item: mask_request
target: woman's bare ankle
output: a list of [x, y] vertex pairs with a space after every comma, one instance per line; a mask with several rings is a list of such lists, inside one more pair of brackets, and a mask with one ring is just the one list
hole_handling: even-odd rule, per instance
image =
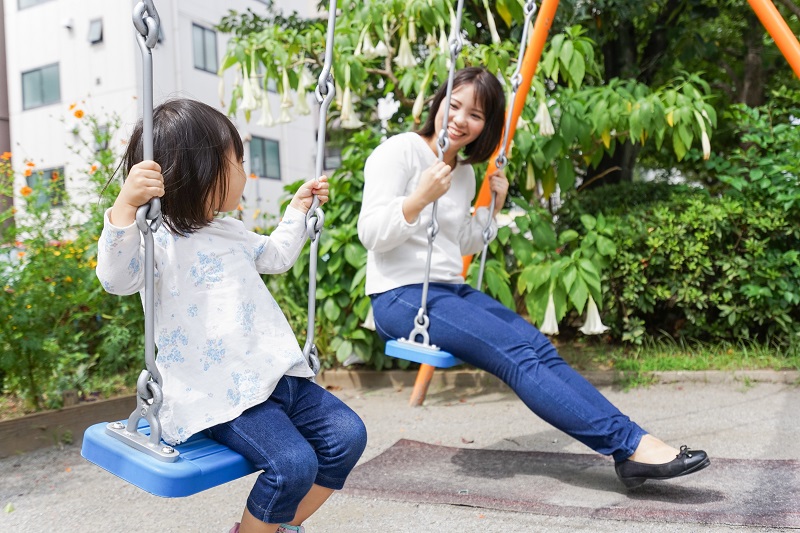
[[646, 433], [642, 438], [639, 444], [633, 454], [627, 459], [637, 462], [647, 464], [661, 464], [669, 462], [674, 459], [679, 454], [679, 450], [668, 445], [659, 439]]

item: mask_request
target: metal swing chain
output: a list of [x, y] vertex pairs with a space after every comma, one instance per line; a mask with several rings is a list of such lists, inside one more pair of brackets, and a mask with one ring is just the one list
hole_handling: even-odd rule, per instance
[[[512, 117], [519, 87], [522, 83], [521, 69], [528, 42], [528, 32], [533, 15], [536, 13], [537, 7], [534, 0], [529, 0], [524, 7], [524, 13], [525, 17], [518, 59], [515, 71], [510, 79], [512, 88], [511, 98], [508, 108], [501, 146], [495, 162], [497, 170], [503, 170], [508, 162], [507, 153]], [[478, 290], [482, 290], [483, 278], [488, 248], [491, 236], [491, 223], [494, 216], [494, 211], [496, 200], [496, 192], [492, 190], [489, 208], [489, 216], [485, 227], [482, 233], [484, 243], [476, 287]]]
[[[155, 311], [154, 296], [154, 233], [162, 224], [161, 201], [155, 197], [138, 208], [136, 214], [136, 223], [144, 241], [145, 295], [145, 367], [137, 380], [137, 407], [130, 415], [125, 426], [120, 421], [108, 425], [107, 430], [111, 435], [136, 448], [162, 461], [171, 462], [178, 459], [179, 453], [172, 447], [161, 443], [162, 429], [158, 415], [163, 402], [162, 377], [155, 363], [154, 318]], [[153, 75], [152, 52], [158, 41], [160, 25], [160, 18], [152, 0], [142, 0], [134, 6], [132, 18], [134, 27], [137, 31], [136, 38], [142, 55], [143, 77], [142, 152], [143, 160], [153, 160]], [[138, 423], [143, 417], [150, 426], [150, 438], [138, 432]]]
[[[314, 340], [315, 332], [316, 285], [319, 239], [324, 223], [324, 213], [320, 207], [319, 198], [314, 193], [311, 206], [306, 214], [306, 229], [310, 242], [308, 308], [307, 339], [303, 349], [303, 353], [314, 374], [318, 373], [321, 367]], [[335, 96], [335, 85], [332, 73], [335, 25], [337, 0], [331, 0], [329, 5], [327, 34], [324, 65], [319, 77], [315, 95], [320, 107], [317, 138], [316, 171], [315, 177], [319, 178], [323, 174], [325, 144], [328, 109]]]
[[[446, 153], [451, 145], [447, 133], [450, 104], [453, 87], [457, 59], [463, 47], [463, 41], [460, 27], [463, 9], [463, 0], [458, 0], [456, 16], [453, 22], [450, 41], [450, 64], [445, 98], [443, 102], [444, 110], [441, 128], [437, 140], [437, 149], [439, 160], [443, 162]], [[427, 229], [428, 245], [425, 271], [420, 308], [415, 319], [415, 326], [409, 335], [408, 341], [415, 342], [419, 335], [422, 339], [422, 344], [430, 348], [439, 349], [434, 345], [430, 344], [428, 329], [430, 321], [427, 312], [427, 301], [433, 250], [433, 242], [439, 230], [437, 215], [438, 199], [432, 203], [431, 220]]]

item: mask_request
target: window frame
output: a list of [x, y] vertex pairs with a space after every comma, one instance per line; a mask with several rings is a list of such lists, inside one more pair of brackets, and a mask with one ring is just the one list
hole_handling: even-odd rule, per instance
[[[57, 62], [20, 72], [21, 73], [20, 78], [22, 93], [22, 110], [24, 111], [61, 103], [60, 80], [60, 64]], [[35, 73], [41, 73], [46, 69], [55, 67], [57, 75], [57, 97], [51, 101], [46, 101], [44, 97], [44, 83], [40, 83], [39, 87], [41, 94], [41, 103], [34, 105], [28, 105], [25, 98], [26, 92], [25, 77]]]
[[[89, 29], [87, 37], [88, 42], [93, 46], [104, 42], [104, 35], [103, 18], [97, 18], [89, 20]], [[99, 34], [97, 38], [93, 40], [92, 35], [93, 28], [95, 24], [99, 24]]]
[[23, 6], [22, 4], [24, 0], [17, 0], [17, 7], [19, 11], [23, 10], [28, 9], [47, 2], [51, 1], [53, 0], [31, 0], [33, 1], [28, 0], [29, 2], [28, 4]]
[[[282, 172], [280, 152], [280, 142], [279, 140], [253, 135], [250, 141], [250, 146], [251, 172], [262, 178], [281, 181], [282, 177]], [[274, 144], [276, 148], [275, 152], [277, 156], [277, 161], [275, 165], [277, 169], [277, 176], [269, 174], [269, 161], [266, 147], [270, 144]], [[262, 168], [255, 168], [256, 158], [254, 154], [254, 145], [259, 144], [263, 159]]]
[[[217, 74], [219, 67], [219, 54], [217, 36], [217, 32], [198, 23], [192, 22], [192, 30], [193, 64], [195, 69], [214, 74]], [[213, 70], [208, 68], [208, 57], [206, 56], [207, 48], [207, 37], [210, 33], [213, 37], [214, 49]], [[201, 54], [202, 52], [203, 65], [198, 65], [197, 58], [198, 51], [196, 47], [195, 36], [196, 29], [201, 31], [202, 39], [202, 45]]]

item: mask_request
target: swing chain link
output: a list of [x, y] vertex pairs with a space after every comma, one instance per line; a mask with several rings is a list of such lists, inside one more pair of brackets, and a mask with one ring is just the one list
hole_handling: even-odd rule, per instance
[[133, 13], [133, 23], [135, 27], [147, 48], [152, 49], [155, 47], [158, 41], [160, 28], [160, 18], [154, 4], [153, 0], [142, 0], [135, 5]]
[[[496, 169], [502, 171], [508, 164], [507, 152], [510, 139], [509, 134], [518, 92], [523, 80], [521, 70], [528, 40], [528, 31], [533, 16], [538, 9], [534, 0], [529, 0], [525, 5], [523, 10], [525, 18], [523, 25], [519, 54], [515, 70], [510, 79], [512, 91], [504, 128], [502, 141], [499, 152], [495, 160]], [[489, 243], [492, 236], [491, 225], [494, 214], [496, 199], [496, 193], [492, 191], [489, 209], [489, 216], [482, 233], [484, 243], [479, 270], [476, 289], [482, 290], [483, 278]]]
[[[463, 47], [463, 42], [460, 25], [462, 17], [464, 0], [457, 0], [457, 11], [454, 19], [449, 42], [450, 56], [446, 94], [442, 103], [444, 111], [440, 130], [438, 134], [436, 144], [439, 160], [443, 162], [445, 158], [445, 153], [450, 149], [450, 140], [447, 132], [451, 98], [457, 61]], [[415, 343], [417, 336], [421, 336], [423, 346], [439, 349], [430, 344], [428, 332], [429, 319], [427, 315], [427, 301], [434, 240], [439, 230], [439, 226], [437, 218], [438, 199], [432, 203], [431, 218], [427, 231], [428, 243], [425, 275], [422, 289], [421, 302], [414, 328], [409, 335], [408, 340]]]
[[[324, 213], [320, 207], [320, 202], [317, 195], [313, 194], [311, 205], [306, 213], [306, 231], [311, 243], [309, 261], [308, 318], [307, 327], [307, 339], [303, 349], [303, 354], [310, 368], [315, 376], [319, 371], [321, 366], [316, 345], [314, 344], [315, 330], [316, 300], [316, 285], [319, 239], [324, 223]], [[325, 137], [327, 125], [327, 112], [335, 96], [335, 82], [332, 74], [337, 0], [330, 0], [328, 11], [328, 22], [325, 49], [325, 59], [315, 92], [316, 99], [320, 106], [319, 119], [317, 131], [316, 180], [322, 175], [324, 169], [325, 151]]]

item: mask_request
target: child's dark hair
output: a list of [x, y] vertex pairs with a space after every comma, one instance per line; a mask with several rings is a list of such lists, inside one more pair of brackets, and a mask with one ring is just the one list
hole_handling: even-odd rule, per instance
[[[242, 161], [244, 150], [240, 135], [230, 120], [222, 113], [204, 103], [188, 99], [171, 99], [154, 108], [153, 127], [153, 158], [161, 167], [161, 172], [164, 178], [165, 193], [161, 200], [161, 208], [164, 224], [172, 231], [184, 236], [209, 224], [208, 209], [210, 205], [216, 212], [218, 202], [227, 195], [229, 156], [232, 149], [237, 162]], [[135, 127], [123, 158], [122, 165], [127, 176], [133, 166], [143, 160], [142, 135], [142, 124], [141, 119]]]
[[[481, 106], [485, 120], [484, 128], [478, 137], [464, 148], [464, 154], [467, 158], [461, 163], [470, 164], [483, 162], [489, 159], [500, 142], [504, 126], [505, 110], [505, 93], [498, 79], [483, 67], [467, 67], [456, 72], [453, 84], [453, 91], [462, 85], [473, 84], [476, 102]], [[427, 138], [438, 137], [439, 133], [435, 128], [435, 117], [446, 95], [447, 84], [442, 84], [432, 100], [427, 120], [417, 134]]]

